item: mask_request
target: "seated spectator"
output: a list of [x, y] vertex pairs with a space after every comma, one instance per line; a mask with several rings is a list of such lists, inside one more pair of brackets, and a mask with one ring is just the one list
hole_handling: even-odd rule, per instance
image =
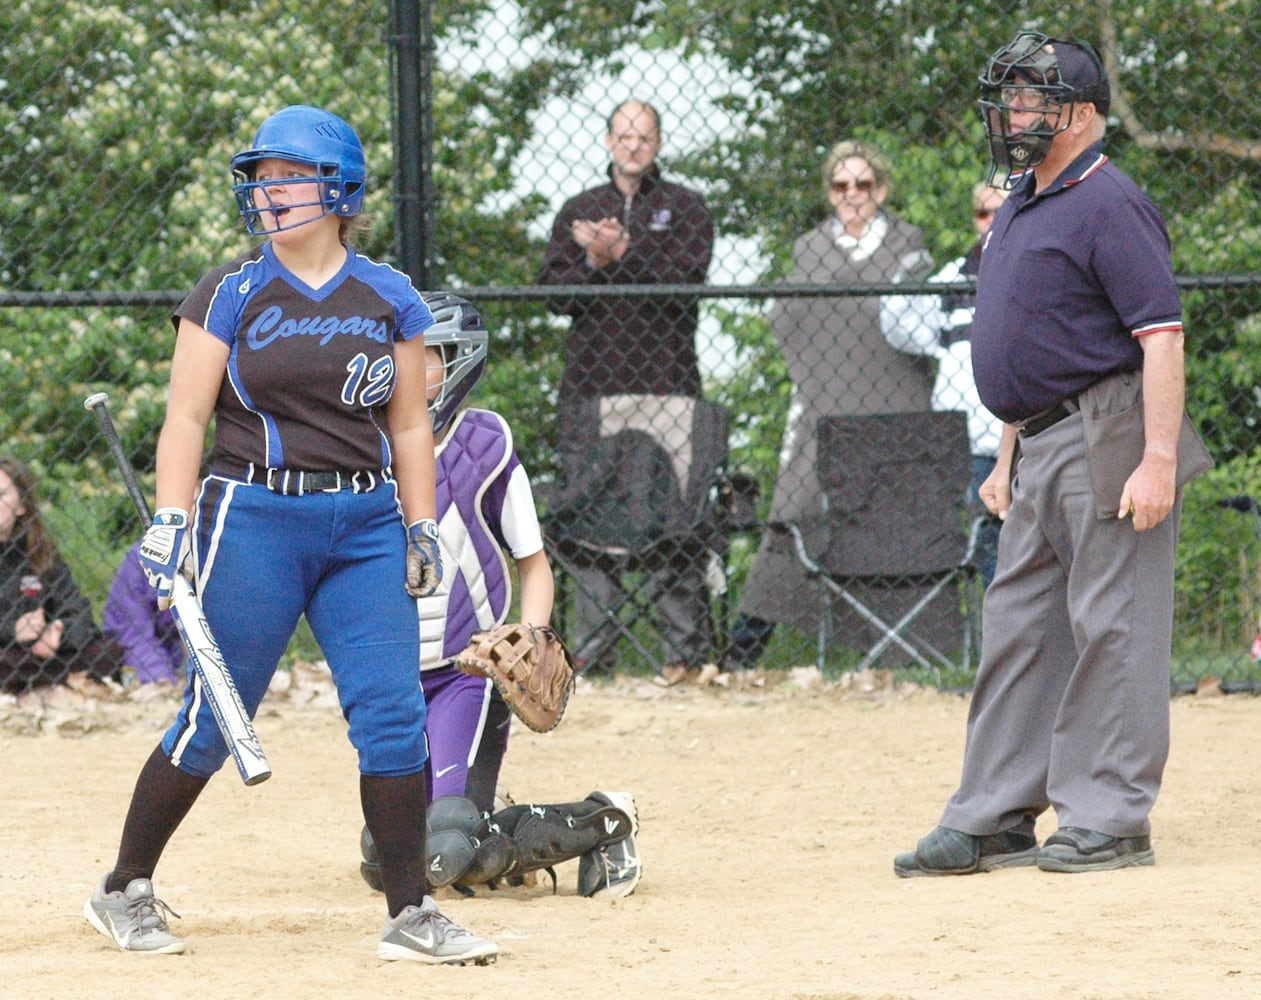
[[[1003, 424], [981, 403], [972, 373], [970, 336], [976, 296], [969, 292], [948, 292], [941, 295], [887, 296], [882, 303], [881, 324], [888, 343], [899, 351], [936, 357], [938, 366], [932, 402], [935, 411], [963, 411], [967, 414], [973, 461], [973, 476], [967, 500], [969, 516], [985, 518], [977, 540], [977, 564], [986, 587], [992, 580], [997, 557], [999, 521], [989, 516], [977, 492], [995, 466]], [[965, 256], [953, 260], [930, 278], [931, 282], [952, 283], [977, 275], [982, 243], [995, 215], [1008, 193], [979, 182], [972, 191], [973, 222], [978, 238]]]
[[103, 610], [103, 627], [106, 634], [117, 640], [124, 652], [123, 678], [125, 686], [132, 680], [141, 684], [159, 682], [177, 684], [182, 682], [185, 653], [183, 643], [171, 610], [158, 611], [156, 591], [149, 585], [138, 558], [139, 539], [128, 551], [118, 569]]
[[34, 478], [26, 465], [10, 455], [0, 455], [0, 690], [20, 694], [32, 688], [61, 684], [73, 672], [85, 672], [97, 679], [119, 679], [124, 653], [114, 640], [103, 635], [95, 625], [90, 605], [79, 589], [42, 520]]
[[[879, 295], [857, 296], [795, 296], [777, 300], [770, 310], [769, 321], [793, 382], [778, 478], [770, 508], [769, 521], [809, 522], [821, 509], [821, 488], [816, 475], [816, 427], [821, 417], [915, 412], [929, 410], [933, 375], [931, 361], [892, 348], [881, 333]], [[795, 240], [791, 283], [879, 284], [896, 280], [918, 281], [929, 275], [933, 265], [919, 229], [885, 209], [892, 190], [891, 163], [880, 149], [864, 141], [846, 140], [832, 145], [822, 164], [820, 193], [829, 211], [823, 219]], [[763, 538], [743, 589], [724, 664], [728, 671], [755, 667], [778, 622], [812, 635], [826, 609], [818, 587], [798, 561], [787, 534], [769, 531]], [[839, 607], [833, 610], [837, 636], [866, 627]], [[874, 611], [886, 607], [876, 600]]]

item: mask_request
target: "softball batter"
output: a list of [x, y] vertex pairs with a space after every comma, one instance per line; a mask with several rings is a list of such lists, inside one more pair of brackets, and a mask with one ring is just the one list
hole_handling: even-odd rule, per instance
[[[177, 336], [165, 419], [157, 449], [157, 513], [141, 547], [141, 560], [164, 608], [187, 552], [206, 615], [250, 715], [254, 714], [301, 615], [305, 614], [329, 664], [359, 761], [362, 811], [379, 847], [388, 914], [377, 956], [431, 963], [489, 962], [498, 954], [493, 942], [473, 936], [442, 916], [425, 888], [424, 855], [426, 741], [415, 598], [433, 593], [441, 577], [435, 513], [433, 438], [424, 395], [424, 332], [433, 316], [405, 275], [356, 253], [349, 243], [363, 206], [366, 172], [361, 140], [345, 121], [322, 109], [293, 105], [264, 120], [251, 147], [233, 157], [234, 194], [249, 231], [268, 239], [252, 251], [208, 273], [174, 314]], [[190, 676], [182, 709], [139, 774], [116, 863], [85, 906], [86, 919], [125, 951], [181, 953], [185, 943], [171, 933], [151, 879], [166, 843], [228, 752], [195, 676]], [[216, 424], [208, 477], [197, 487], [203, 442], [212, 415]]]

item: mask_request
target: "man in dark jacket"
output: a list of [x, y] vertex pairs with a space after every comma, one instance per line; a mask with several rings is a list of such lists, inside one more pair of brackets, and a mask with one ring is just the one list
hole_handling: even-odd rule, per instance
[[[715, 228], [701, 195], [663, 179], [655, 159], [661, 147], [659, 115], [649, 104], [629, 99], [611, 113], [604, 142], [610, 154], [609, 182], [585, 191], [566, 202], [556, 218], [539, 277], [541, 285], [700, 284], [706, 280]], [[625, 396], [645, 397], [629, 424], [650, 433], [677, 459], [679, 453], [668, 442], [689, 429], [677, 425], [677, 406], [662, 406], [662, 397], [700, 398], [701, 390], [695, 339], [698, 313], [697, 296], [684, 294], [668, 296], [612, 296], [581, 298], [558, 294], [547, 303], [553, 312], [572, 317], [572, 326], [565, 344], [565, 366], [560, 389], [563, 429], [567, 406], [595, 398], [623, 397], [620, 408], [625, 413]], [[697, 563], [672, 566], [659, 608], [668, 622], [665, 653], [672, 665], [698, 665], [709, 651], [707, 630], [700, 625], [708, 619], [703, 567]], [[620, 584], [598, 569], [578, 573], [578, 629], [574, 639], [579, 660], [586, 650], [607, 647], [608, 625], [602, 610], [614, 603]]]

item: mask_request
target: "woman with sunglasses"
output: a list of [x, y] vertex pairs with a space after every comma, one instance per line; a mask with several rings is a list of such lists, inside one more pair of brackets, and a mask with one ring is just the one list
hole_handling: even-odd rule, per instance
[[[817, 516], [820, 490], [815, 471], [815, 429], [820, 417], [920, 411], [929, 410], [934, 376], [931, 359], [894, 350], [881, 333], [879, 295], [788, 297], [777, 299], [769, 318], [793, 382], [779, 477], [771, 505], [770, 521], [804, 521]], [[834, 144], [822, 163], [823, 196], [830, 210], [824, 219], [795, 241], [792, 284], [860, 285], [923, 280], [934, 267], [920, 230], [883, 209], [891, 190], [889, 162], [879, 149], [863, 141], [847, 140]], [[822, 611], [818, 586], [807, 579], [785, 533], [766, 533], [745, 586], [724, 666], [731, 671], [752, 667], [766, 645], [777, 621], [814, 633]], [[844, 634], [849, 622], [837, 622], [837, 634]]]

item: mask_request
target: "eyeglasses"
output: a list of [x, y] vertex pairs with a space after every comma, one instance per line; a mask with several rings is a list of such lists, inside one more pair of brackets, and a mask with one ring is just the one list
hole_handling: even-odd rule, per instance
[[851, 186], [856, 190], [863, 193], [871, 193], [877, 185], [875, 179], [870, 178], [866, 178], [851, 182], [847, 180], [833, 180], [830, 185], [831, 191], [835, 193], [846, 194], [850, 190]]
[[1037, 110], [1043, 108], [1052, 101], [1053, 95], [1042, 88], [1035, 86], [1007, 86], [1000, 89], [1000, 101], [1003, 106], [1023, 110]]
[[979, 220], [989, 218], [996, 214], [996, 209], [988, 208], [977, 208], [975, 211], [975, 217]]

